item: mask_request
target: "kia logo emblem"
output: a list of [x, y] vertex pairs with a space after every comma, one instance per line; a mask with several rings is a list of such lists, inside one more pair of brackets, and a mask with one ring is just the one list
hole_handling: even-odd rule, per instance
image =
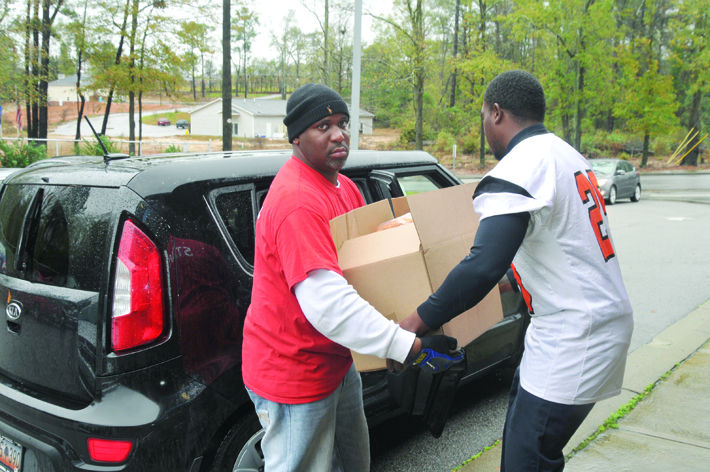
[[7, 305], [6, 310], [6, 314], [9, 319], [14, 321], [20, 318], [22, 311], [22, 306], [19, 302], [13, 301]]

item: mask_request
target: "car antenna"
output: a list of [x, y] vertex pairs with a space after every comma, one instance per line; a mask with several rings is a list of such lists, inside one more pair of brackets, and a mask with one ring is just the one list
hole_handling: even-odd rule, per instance
[[123, 159], [131, 157], [127, 154], [119, 153], [109, 153], [105, 145], [101, 139], [99, 135], [95, 130], [93, 126], [88, 117], [85, 114], [84, 117], [89, 125], [92, 132], [98, 141], [104, 153], [103, 157], [105, 164], [112, 160]]

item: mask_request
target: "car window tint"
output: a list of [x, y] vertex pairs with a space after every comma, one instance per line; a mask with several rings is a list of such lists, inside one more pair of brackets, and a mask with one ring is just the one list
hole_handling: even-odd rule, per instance
[[594, 173], [599, 176], [607, 176], [611, 175], [614, 171], [614, 163], [611, 161], [592, 161], [591, 163]]
[[61, 204], [54, 193], [48, 193], [42, 201], [42, 210], [40, 214], [38, 229], [32, 253], [31, 273], [30, 280], [55, 285], [64, 286], [67, 280], [69, 265], [69, 233], [67, 221]]
[[441, 187], [425, 175], [408, 175], [404, 176], [398, 176], [399, 183], [405, 195], [410, 195], [438, 189]]
[[255, 220], [254, 215], [253, 188], [230, 188], [228, 189], [220, 189], [212, 194], [212, 198], [219, 217], [227, 230], [228, 234], [239, 253], [249, 265], [253, 266], [254, 258], [254, 226]]
[[[13, 203], [0, 205], [0, 272], [29, 281], [84, 290], [98, 291], [102, 282], [106, 258], [109, 222], [111, 213], [106, 210], [108, 202], [115, 198], [115, 191], [104, 188], [47, 186], [47, 187], [14, 185], [7, 187], [2, 200], [8, 199]], [[17, 253], [23, 228], [31, 231], [31, 236], [26, 239], [23, 255]], [[38, 212], [27, 215], [30, 205], [36, 198], [41, 191]], [[27, 261], [26, 267], [15, 268], [18, 255]], [[24, 221], [29, 217], [33, 221]]]
[[11, 205], [4, 205], [0, 206], [0, 272], [5, 273], [14, 273], [15, 258], [21, 230], [24, 223], [24, 217], [30, 203], [34, 197], [34, 193], [28, 192], [19, 192], [17, 186], [8, 186], [2, 197], [13, 202]]

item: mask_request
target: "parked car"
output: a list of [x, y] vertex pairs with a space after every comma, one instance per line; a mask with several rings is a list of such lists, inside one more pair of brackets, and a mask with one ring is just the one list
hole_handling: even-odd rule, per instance
[[[0, 336], [0, 449], [4, 467], [25, 472], [107, 471], [211, 471], [256, 470], [263, 465], [259, 447], [261, 429], [241, 379], [241, 333], [252, 284], [255, 218], [275, 173], [291, 155], [287, 150], [196, 154], [51, 158], [33, 164], [7, 178], [0, 191], [0, 308], [5, 314]], [[416, 151], [353, 151], [343, 172], [355, 181], [367, 202], [460, 184], [459, 180], [427, 153]], [[466, 382], [496, 370], [513, 368], [519, 362], [529, 315], [515, 283], [505, 276], [499, 284], [504, 319], [467, 346]], [[405, 412], [389, 385], [395, 375], [385, 370], [361, 373], [365, 408], [370, 426]]]
[[188, 129], [189, 127], [189, 121], [184, 119], [181, 119], [176, 121], [176, 127], [180, 129]]
[[597, 178], [597, 182], [604, 198], [607, 203], [611, 205], [615, 204], [619, 198], [630, 198], [631, 201], [638, 202], [641, 198], [641, 193], [642, 189], [641, 185], [640, 174], [631, 163], [620, 159], [604, 159], [590, 159], [592, 169]]
[[168, 126], [172, 123], [171, 122], [168, 118], [162, 117], [160, 118], [158, 118], [157, 123], [158, 126]]

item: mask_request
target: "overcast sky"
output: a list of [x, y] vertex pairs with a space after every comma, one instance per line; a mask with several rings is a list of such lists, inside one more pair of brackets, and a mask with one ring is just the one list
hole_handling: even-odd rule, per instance
[[[282, 30], [286, 16], [293, 16], [292, 24], [299, 27], [303, 32], [307, 33], [320, 30], [315, 16], [302, 5], [306, 4], [310, 6], [316, 5], [319, 16], [322, 20], [324, 0], [250, 0], [252, 10], [256, 12], [259, 18], [259, 35], [255, 39], [252, 49], [255, 57], [260, 56], [270, 58], [276, 57], [276, 52], [271, 47], [272, 33], [278, 34]], [[373, 24], [374, 20], [365, 13], [370, 12], [380, 15], [386, 15], [391, 11], [393, 0], [362, 0], [363, 15], [362, 20], [362, 43], [371, 43], [374, 39]], [[351, 17], [347, 29], [352, 33], [354, 23]], [[334, 1], [330, 0], [331, 8]]]

